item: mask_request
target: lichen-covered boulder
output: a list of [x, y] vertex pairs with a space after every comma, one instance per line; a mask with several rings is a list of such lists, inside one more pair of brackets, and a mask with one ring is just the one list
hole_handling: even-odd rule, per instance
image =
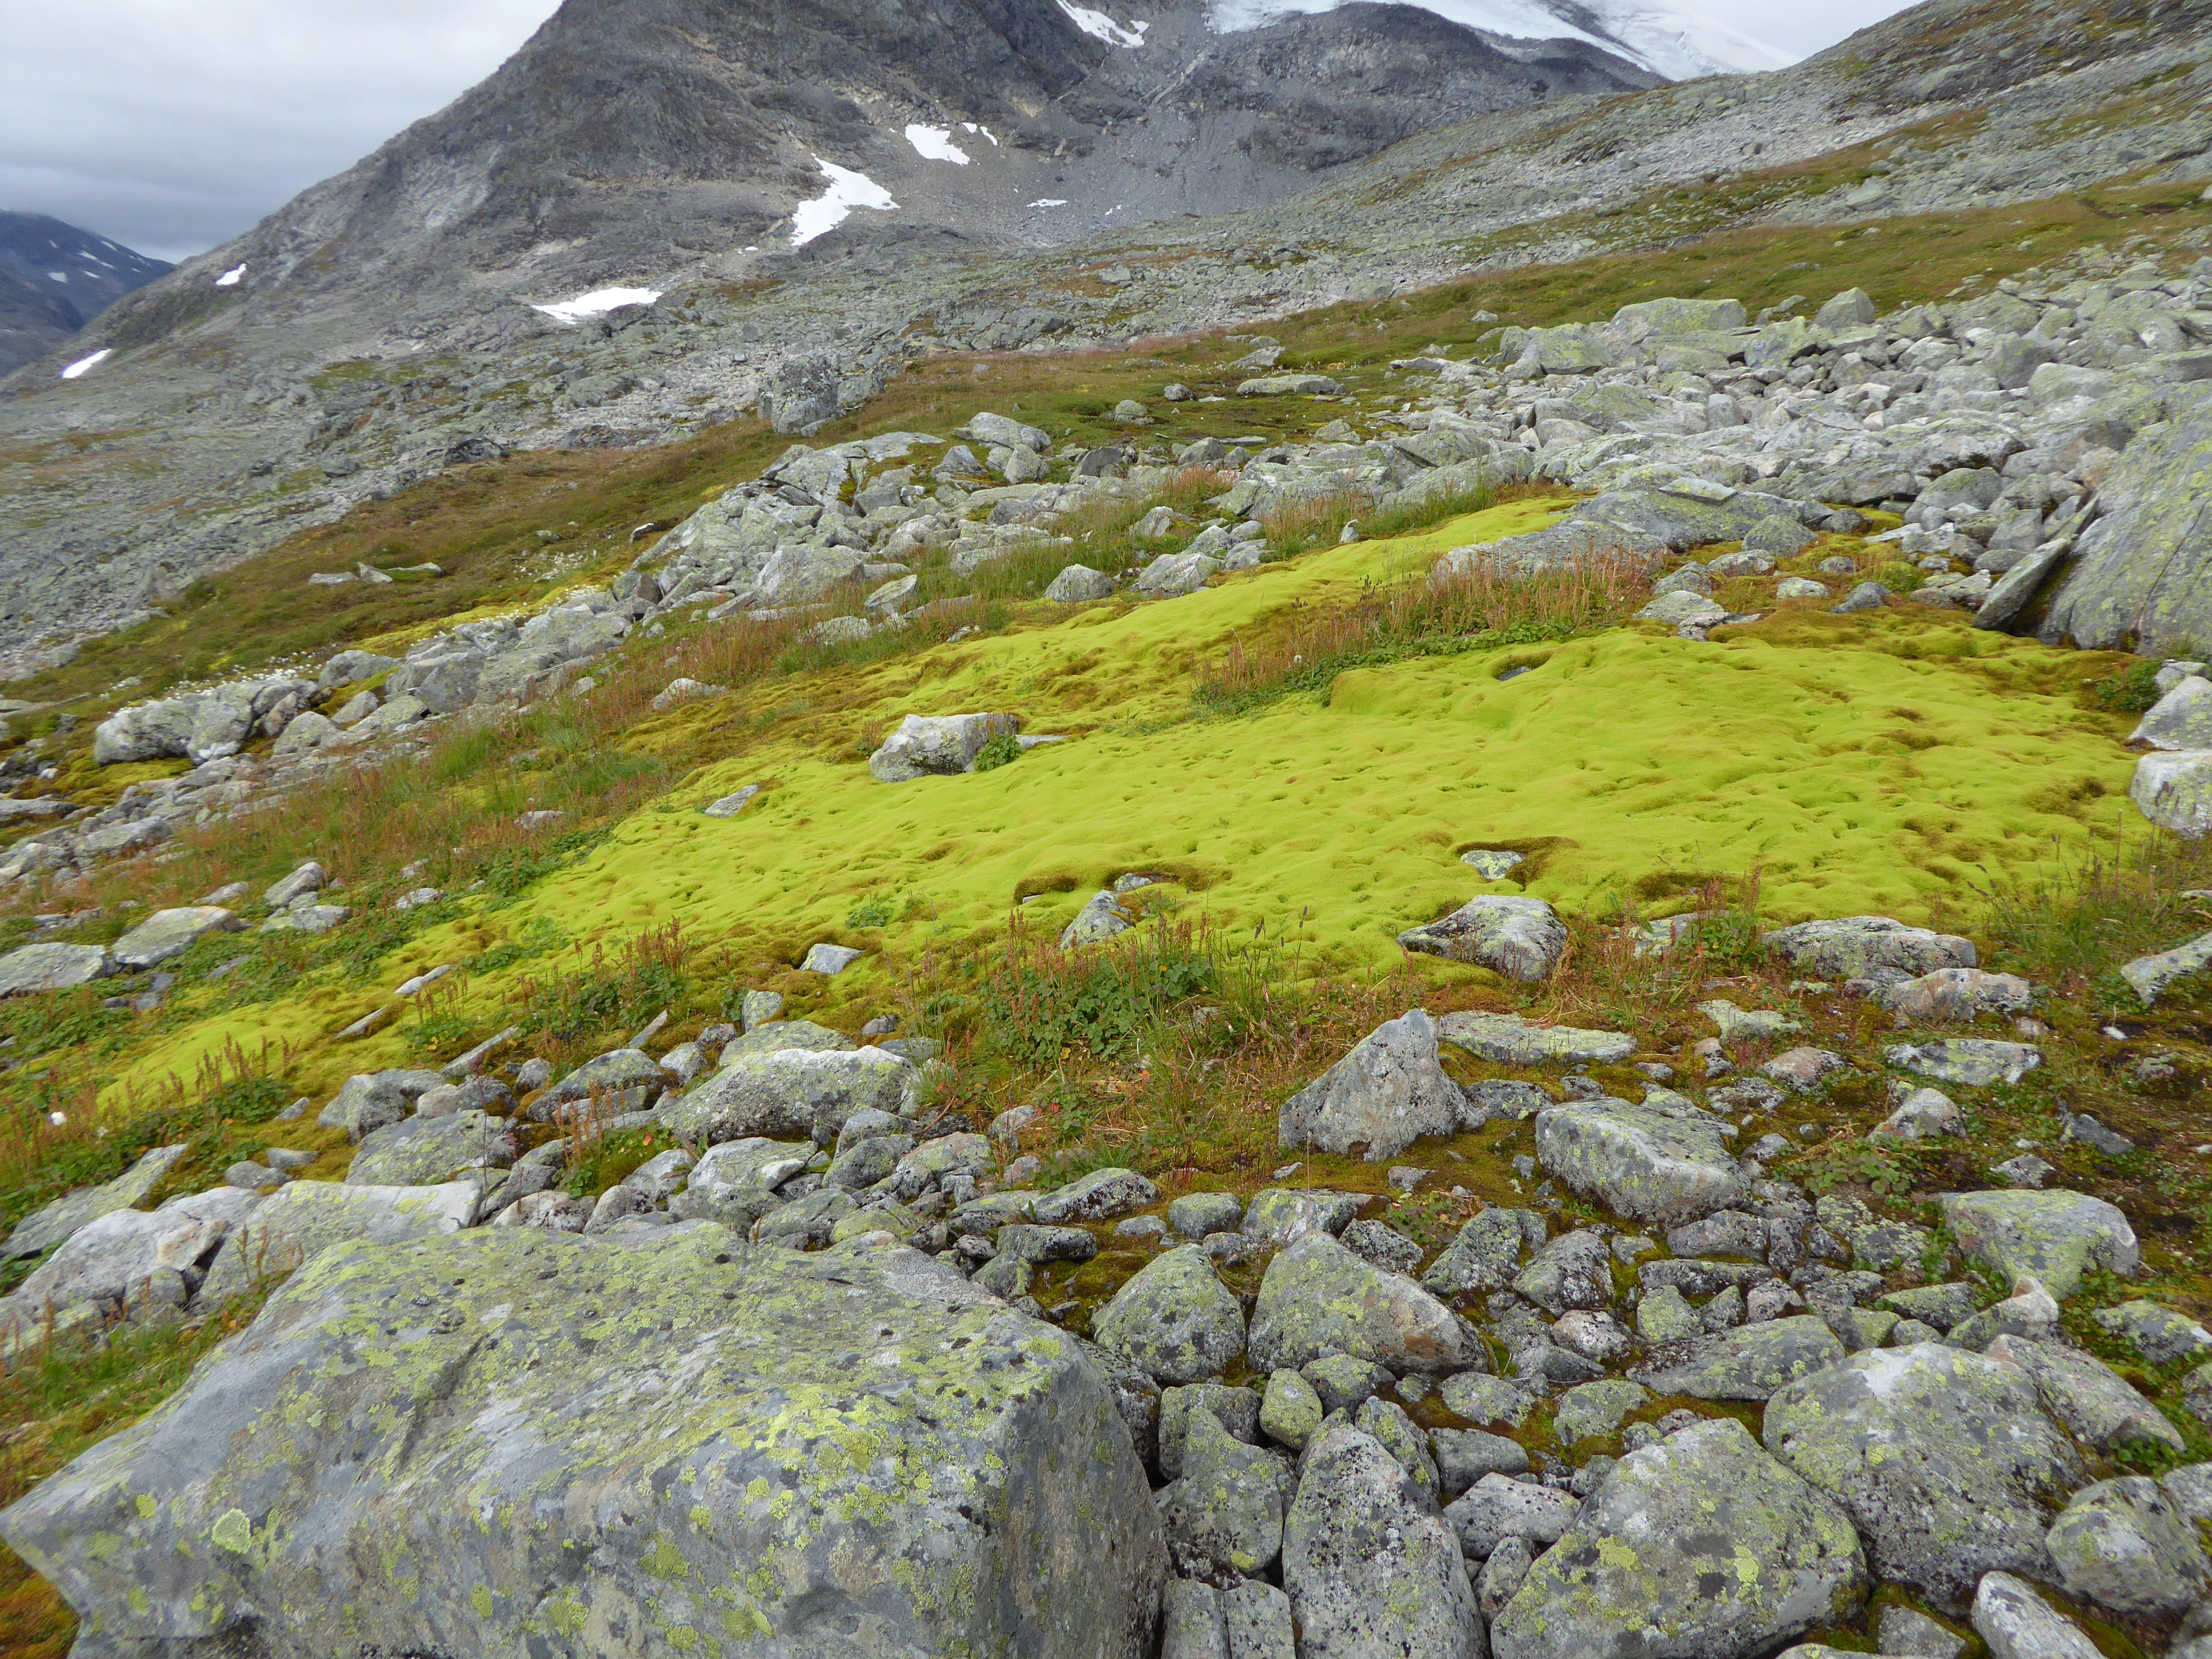
[[2161, 827], [2193, 841], [2212, 833], [2212, 749], [2147, 753], [2138, 762], [2130, 782], [2130, 797], [2145, 817]]
[[1542, 1249], [1547, 1228], [1540, 1213], [1492, 1206], [1472, 1218], [1422, 1276], [1424, 1286], [1441, 1297], [1473, 1296], [1510, 1286], [1519, 1272], [1518, 1265], [1523, 1248]]
[[1252, 1368], [1261, 1372], [1302, 1366], [1327, 1353], [1340, 1353], [1379, 1363], [1399, 1373], [1447, 1373], [1488, 1367], [1484, 1349], [1455, 1314], [1409, 1279], [1376, 1268], [1326, 1234], [1309, 1234], [1280, 1252], [1268, 1266], [1254, 1307], [1247, 1345]]
[[355, 1185], [321, 1182], [295, 1182], [284, 1187], [233, 1226], [215, 1257], [198, 1293], [198, 1305], [210, 1309], [250, 1290], [259, 1279], [291, 1272], [331, 1245], [349, 1241], [388, 1244], [448, 1234], [470, 1225], [479, 1206], [482, 1188], [474, 1179], [426, 1186]]
[[0, 1517], [0, 1531], [112, 1645], [179, 1658], [221, 1638], [283, 1659], [354, 1652], [645, 1656], [736, 1650], [890, 1656], [969, 1652], [1045, 1659], [1076, 1653], [1138, 1659], [1152, 1653], [1166, 1562], [1150, 1492], [1121, 1420], [1073, 1339], [986, 1297], [916, 1252], [859, 1243], [821, 1256], [744, 1249], [725, 1230], [702, 1223], [619, 1245], [530, 1229], [487, 1230], [396, 1247], [348, 1246], [308, 1265], [166, 1406], [90, 1451]]
[[1483, 1628], [1456, 1538], [1387, 1449], [1368, 1435], [1346, 1424], [1330, 1430], [1308, 1449], [1285, 1528], [1283, 1579], [1297, 1625], [1299, 1659], [1378, 1659], [1384, 1655], [1420, 1656], [1422, 1659], [1485, 1659]]
[[1443, 1070], [1438, 1058], [1436, 1026], [1424, 1009], [1416, 1008], [1376, 1028], [1325, 1073], [1287, 1100], [1279, 1112], [1279, 1144], [1285, 1149], [1306, 1146], [1340, 1154], [1364, 1146], [1368, 1162], [1395, 1157], [1423, 1135], [1449, 1136], [1456, 1132], [1463, 1104], [1458, 1086]]
[[1780, 1390], [1766, 1404], [1762, 1437], [1770, 1453], [1844, 1506], [1864, 1540], [1878, 1578], [1917, 1587], [1944, 1610], [1962, 1612], [1985, 1572], [2008, 1570], [2048, 1579], [2052, 1571], [2045, 1541], [2050, 1515], [2082, 1480], [2082, 1465], [2069, 1439], [2043, 1413], [2033, 1382], [2013, 1364], [1932, 1343], [1863, 1352]]
[[1550, 1106], [1536, 1115], [1537, 1158], [1547, 1172], [1583, 1196], [1595, 1199], [1616, 1214], [1633, 1219], [1671, 1224], [1691, 1221], [1720, 1210], [1735, 1207], [1747, 1190], [1747, 1179], [1731, 1153], [1723, 1121], [1692, 1107], [1638, 1103], [1604, 1097]]
[[1156, 1184], [1137, 1171], [1119, 1166], [1095, 1170], [1034, 1200], [1033, 1212], [1036, 1223], [1057, 1225], [1113, 1219], [1157, 1203], [1159, 1194]]
[[1909, 926], [1887, 916], [1867, 915], [1838, 919], [1808, 921], [1766, 933], [1761, 942], [1807, 975], [1838, 981], [1866, 976], [1877, 968], [1898, 969], [1917, 976], [1938, 969], [1978, 966], [1978, 952], [1970, 939]]
[[228, 909], [219, 906], [191, 906], [160, 910], [116, 940], [110, 951], [115, 963], [126, 969], [153, 967], [183, 953], [200, 939], [214, 932], [239, 931], [245, 925]]
[[1757, 1322], [1703, 1340], [1675, 1345], [1653, 1353], [1653, 1363], [1632, 1373], [1636, 1379], [1662, 1395], [1680, 1394], [1707, 1400], [1765, 1401], [1790, 1383], [1826, 1370], [1844, 1358], [1844, 1346], [1822, 1319], [1808, 1316]]
[[1280, 1553], [1284, 1517], [1297, 1483], [1289, 1461], [1280, 1452], [1234, 1438], [1212, 1413], [1201, 1410], [1188, 1414], [1182, 1452], [1180, 1477], [1158, 1493], [1156, 1500], [1177, 1568], [1184, 1576], [1257, 1577], [1273, 1568]]
[[1621, 1063], [1638, 1052], [1637, 1038], [1628, 1033], [1582, 1029], [1570, 1026], [1530, 1024], [1516, 1014], [1464, 1012], [1441, 1015], [1434, 1021], [1437, 1037], [1500, 1065], [1522, 1066]]
[[1188, 1244], [1157, 1256], [1124, 1285], [1094, 1321], [1093, 1335], [1099, 1345], [1126, 1358], [1163, 1382], [1190, 1383], [1218, 1376], [1244, 1352], [1246, 1339], [1241, 1305], [1236, 1295], [1221, 1284], [1203, 1249]]
[[2098, 1482], [2075, 1494], [2046, 1534], [2046, 1542], [2061, 1581], [2070, 1595], [2125, 1614], [2161, 1618], [2176, 1616], [2203, 1598], [2212, 1585], [2212, 1570], [2192, 1520], [2182, 1514], [2154, 1480], [2139, 1475]]
[[64, 1332], [95, 1318], [118, 1316], [132, 1320], [161, 1319], [179, 1315], [191, 1300], [198, 1275], [223, 1242], [262, 1202], [255, 1193], [226, 1186], [173, 1199], [152, 1212], [118, 1207], [78, 1227], [8, 1296], [0, 1298], [0, 1347], [39, 1339], [48, 1328]]
[[407, 1118], [365, 1135], [345, 1177], [347, 1184], [410, 1187], [441, 1184], [467, 1171], [481, 1172], [510, 1166], [520, 1148], [507, 1121], [474, 1109], [465, 1109], [435, 1116]]
[[0, 1259], [40, 1255], [98, 1218], [117, 1210], [137, 1207], [191, 1148], [182, 1143], [150, 1149], [135, 1160], [131, 1168], [105, 1183], [74, 1191], [53, 1200], [17, 1224], [0, 1249]]
[[2124, 1213], [2107, 1201], [2072, 1191], [2020, 1189], [1948, 1194], [1941, 1200], [1945, 1219], [1966, 1254], [2008, 1277], [2032, 1275], [2057, 1298], [2075, 1293], [2087, 1268], [2099, 1266], [2123, 1277], [2132, 1276], [2141, 1264], [2138, 1241]]
[[1765, 1453], [1735, 1419], [1717, 1419], [1687, 1427], [1616, 1462], [1559, 1543], [1539, 1558], [1490, 1631], [1495, 1659], [1581, 1659], [1594, 1654], [1639, 1656], [1644, 1659], [1747, 1659], [1811, 1628], [1844, 1622], [1866, 1593], [1867, 1564], [1850, 1520], [1834, 1503]]
[[24, 994], [74, 988], [112, 975], [116, 966], [105, 945], [47, 942], [24, 945], [0, 957], [0, 997]]
[[2178, 1453], [2186, 1449], [2183, 1436], [2155, 1406], [2103, 1362], [2064, 1343], [2000, 1334], [1983, 1350], [1990, 1358], [2016, 1365], [2033, 1378], [2046, 1411], [2086, 1445], [2106, 1453], [2130, 1444], [2165, 1446]]
[[1533, 982], [1548, 977], [1566, 947], [1567, 930], [1549, 903], [1535, 897], [1479, 895], [1460, 908], [1437, 921], [1399, 933], [1397, 941], [1407, 950], [1476, 963], [1516, 981]]
[[817, 1145], [831, 1145], [848, 1116], [868, 1108], [898, 1116], [915, 1102], [919, 1074], [903, 1058], [873, 1047], [856, 1050], [824, 1052], [785, 1049], [746, 1054], [664, 1109], [660, 1115], [674, 1135], [690, 1135], [708, 1144], [746, 1137], [811, 1138]]
[[1598, 1310], [1608, 1307], [1613, 1298], [1612, 1258], [1605, 1237], [1583, 1229], [1547, 1243], [1512, 1282], [1515, 1291], [1555, 1316], [1572, 1310]]
[[1267, 1188], [1255, 1193], [1247, 1206], [1238, 1229], [1245, 1239], [1255, 1246], [1283, 1247], [1314, 1232], [1339, 1236], [1357, 1215], [1364, 1200], [1358, 1195], [1321, 1189]]
[[890, 782], [911, 781], [927, 775], [949, 775], [969, 772], [986, 744], [994, 736], [1018, 733], [1020, 722], [1009, 714], [980, 713], [933, 717], [909, 715], [870, 757], [869, 770], [877, 780]]

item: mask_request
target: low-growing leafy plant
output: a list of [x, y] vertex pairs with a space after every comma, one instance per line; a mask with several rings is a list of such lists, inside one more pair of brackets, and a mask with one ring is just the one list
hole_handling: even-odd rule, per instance
[[1004, 766], [1019, 758], [1022, 752], [1017, 738], [1012, 733], [1001, 732], [988, 738], [979, 751], [971, 769], [975, 772], [987, 772]]
[[2146, 712], [2156, 703], [2160, 695], [2156, 683], [2160, 664], [2147, 659], [2119, 673], [2094, 682], [2090, 688], [2092, 696], [2100, 708], [2112, 713], [2138, 714]]
[[1133, 1060], [1167, 1011], [1188, 998], [1213, 989], [1221, 969], [1190, 925], [1160, 922], [1115, 940], [1067, 951], [1011, 930], [1003, 952], [988, 964], [979, 1001], [984, 1045], [988, 1051], [1017, 1065], [1048, 1066], [1065, 1050], [1077, 1050], [1102, 1060]]
[[846, 922], [848, 927], [858, 929], [880, 928], [888, 925], [893, 920], [893, 908], [890, 897], [875, 894], [856, 904], [847, 913]]

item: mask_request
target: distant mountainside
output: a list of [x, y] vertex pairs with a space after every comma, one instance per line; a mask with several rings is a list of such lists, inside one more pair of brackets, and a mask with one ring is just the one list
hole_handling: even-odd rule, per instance
[[0, 375], [50, 351], [113, 301], [172, 270], [167, 262], [149, 258], [113, 241], [46, 216], [0, 211]]
[[[1425, 9], [1462, 26], [1504, 40], [1568, 39], [1599, 47], [1670, 81], [1776, 70], [1795, 62], [1795, 57], [1713, 20], [1698, 4], [1638, 3], [1637, 0], [1415, 0]], [[1264, 26], [1291, 15], [1332, 10], [1341, 0], [1214, 0], [1209, 10], [1213, 27], [1225, 33]]]

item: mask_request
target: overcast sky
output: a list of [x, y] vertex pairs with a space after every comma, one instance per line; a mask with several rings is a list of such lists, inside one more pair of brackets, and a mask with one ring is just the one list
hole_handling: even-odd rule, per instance
[[[0, 103], [0, 208], [51, 214], [159, 258], [178, 259], [236, 236], [306, 186], [344, 168], [413, 120], [434, 111], [491, 71], [556, 8], [553, 0], [18, 0], [8, 21], [9, 96]], [[1905, 0], [1819, 0], [1778, 8], [1771, 0], [1659, 0], [1802, 56], [1902, 8]], [[1110, 9], [1143, 15], [1143, 0], [1107, 0]]]

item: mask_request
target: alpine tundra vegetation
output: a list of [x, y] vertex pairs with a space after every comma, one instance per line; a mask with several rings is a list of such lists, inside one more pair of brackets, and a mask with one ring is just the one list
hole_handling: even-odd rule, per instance
[[[661, 5], [630, 7], [672, 111], [722, 111], [729, 153], [611, 164], [582, 141], [532, 210], [482, 146], [627, 8], [569, 6], [490, 83], [249, 234], [114, 303], [68, 349], [0, 385], [7, 722], [0, 771], [0, 1652], [50, 1659], [933, 1655], [1046, 1659], [2212, 1658], [2212, 9], [1931, 0], [1793, 68], [1671, 82], [1585, 33], [1534, 47], [1384, 6], [1234, 31], [1206, 73], [1161, 90], [1203, 20], [1049, 8], [959, 43], [939, 18], [883, 111], [815, 91], [837, 20], [805, 13], [782, 106]], [[1243, 157], [1192, 200], [1060, 233], [907, 182], [811, 237], [823, 175], [774, 150], [775, 106], [819, 139], [823, 167], [1001, 167], [1030, 201]], [[1427, 52], [1450, 74], [1351, 107], [1364, 76]], [[1334, 112], [1294, 145], [1292, 98], [1231, 93], [1279, 73]], [[548, 281], [611, 305], [526, 305], [526, 230]], [[438, 156], [480, 169], [458, 197], [422, 183]], [[341, 276], [331, 250], [380, 236], [377, 268]], [[700, 258], [714, 209], [754, 241]]]

